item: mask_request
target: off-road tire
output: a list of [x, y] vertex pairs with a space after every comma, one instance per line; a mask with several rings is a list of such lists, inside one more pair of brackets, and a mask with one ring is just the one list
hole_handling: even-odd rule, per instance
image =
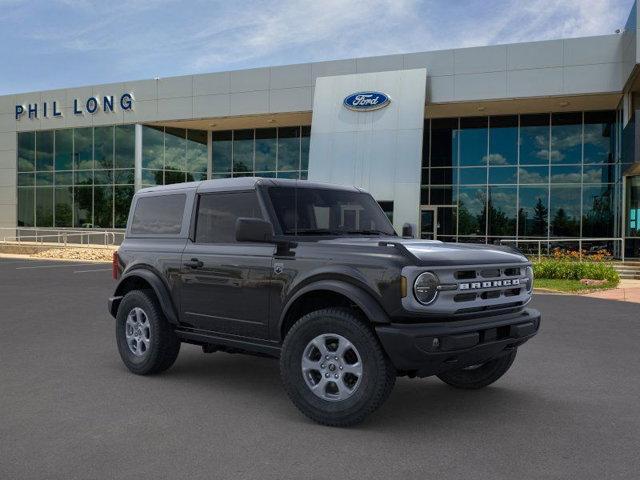
[[453, 387], [463, 389], [481, 389], [493, 383], [503, 376], [508, 371], [515, 359], [517, 350], [515, 349], [510, 352], [486, 362], [477, 368], [469, 369], [463, 369], [448, 371], [437, 375], [440, 380]]
[[[173, 365], [178, 355], [180, 348], [180, 342], [177, 337], [174, 330], [167, 320], [160, 307], [153, 292], [149, 290], [134, 290], [127, 293], [121, 301], [116, 318], [116, 340], [119, 352], [123, 362], [130, 371], [139, 375], [151, 375], [165, 371]], [[146, 315], [151, 326], [149, 347], [143, 356], [136, 356], [130, 349], [126, 339], [126, 322], [128, 314], [136, 307], [141, 308]]]
[[[395, 383], [396, 371], [386, 355], [368, 322], [360, 319], [352, 310], [345, 308], [328, 308], [309, 313], [296, 322], [287, 334], [283, 344], [280, 360], [281, 376], [286, 392], [298, 409], [309, 418], [323, 425], [342, 427], [351, 426], [360, 422], [382, 405], [389, 395]], [[342, 336], [355, 346], [362, 360], [363, 371], [359, 386], [350, 397], [339, 401], [330, 401], [319, 397], [311, 391], [303, 376], [301, 364], [303, 355], [310, 341], [318, 336], [329, 333]]]

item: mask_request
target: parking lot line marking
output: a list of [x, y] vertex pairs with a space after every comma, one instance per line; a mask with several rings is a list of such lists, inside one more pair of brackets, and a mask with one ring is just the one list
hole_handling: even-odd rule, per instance
[[91, 264], [85, 263], [79, 263], [77, 264], [66, 264], [46, 265], [30, 266], [16, 267], [16, 270], [23, 269], [31, 269], [48, 268], [69, 267], [87, 266]]
[[104, 268], [100, 269], [96, 269], [73, 271], [74, 274], [82, 273], [97, 272], [110, 271], [113, 269], [109, 268]]

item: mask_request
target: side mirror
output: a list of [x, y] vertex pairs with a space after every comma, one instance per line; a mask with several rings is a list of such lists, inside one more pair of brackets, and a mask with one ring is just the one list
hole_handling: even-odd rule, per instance
[[405, 223], [402, 228], [402, 237], [409, 238], [413, 238], [413, 229], [411, 224], [407, 223]]
[[241, 242], [248, 242], [269, 243], [273, 243], [273, 228], [270, 222], [257, 218], [241, 218], [236, 219], [236, 241]]

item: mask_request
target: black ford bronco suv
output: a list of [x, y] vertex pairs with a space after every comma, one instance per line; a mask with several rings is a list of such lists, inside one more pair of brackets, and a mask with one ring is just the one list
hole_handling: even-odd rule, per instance
[[325, 425], [344, 426], [360, 422], [386, 400], [398, 375], [424, 377], [434, 375], [453, 387], [472, 389], [485, 387], [500, 378], [512, 366], [518, 347], [537, 333], [541, 314], [528, 307], [533, 287], [532, 267], [525, 257], [511, 248], [398, 238], [389, 220], [372, 196], [359, 189], [290, 180], [236, 178], [145, 188], [134, 195], [124, 241], [114, 257], [113, 272], [119, 282], [107, 308], [116, 319], [116, 341], [121, 358], [132, 373], [144, 375], [166, 371], [175, 361], [182, 342], [203, 346], [202, 350], [249, 353], [279, 358], [282, 382], [293, 403], [308, 417]]

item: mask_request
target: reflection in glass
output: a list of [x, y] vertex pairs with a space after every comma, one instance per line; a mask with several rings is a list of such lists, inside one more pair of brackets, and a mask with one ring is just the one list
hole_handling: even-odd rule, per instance
[[570, 113], [552, 114], [552, 121], [550, 160], [552, 164], [556, 163], [569, 164], [580, 164], [582, 155], [582, 113], [578, 112], [576, 113]]
[[580, 183], [582, 175], [582, 166], [551, 166], [551, 183]]
[[486, 190], [483, 188], [467, 187], [460, 187], [458, 201], [458, 219], [459, 223], [458, 230], [458, 235], [477, 235], [475, 236], [485, 235], [486, 215]]
[[614, 237], [613, 189], [613, 185], [606, 184], [600, 185], [583, 185], [583, 200], [582, 237]]
[[49, 172], [36, 172], [35, 179], [36, 177], [36, 186], [48, 186], [53, 185], [53, 173]]
[[212, 144], [213, 170], [214, 174], [221, 173], [230, 172], [232, 163], [232, 131], [225, 131], [223, 132], [212, 132]]
[[54, 133], [51, 129], [46, 131], [40, 131], [36, 132], [36, 151], [35, 160], [36, 170], [41, 171], [49, 171], [53, 169], [54, 139]]
[[458, 118], [454, 119], [433, 119], [431, 122], [432, 126], [431, 133], [431, 152], [430, 167], [451, 167], [455, 165], [457, 161], [457, 142]]
[[134, 193], [134, 188], [131, 184], [130, 186], [114, 186], [114, 228], [125, 228], [131, 203]]
[[76, 186], [73, 191], [74, 195], [74, 219], [75, 227], [92, 227], [92, 215], [93, 193], [93, 187], [81, 186], [80, 187]]
[[300, 168], [304, 171], [301, 173], [302, 179], [306, 179], [306, 170], [308, 169], [309, 159], [310, 140], [311, 128], [310, 126], [301, 126], [301, 151]]
[[518, 236], [535, 237], [547, 237], [548, 229], [548, 187], [519, 186], [519, 193], [518, 228]]
[[35, 191], [35, 188], [17, 188], [17, 200], [18, 204], [17, 213], [17, 225], [28, 227], [34, 226]]
[[254, 130], [237, 130], [233, 132], [233, 173], [242, 173], [254, 171], [253, 165], [254, 145]]
[[475, 184], [487, 184], [487, 171], [486, 166], [482, 168], [459, 168], [459, 183], [464, 185]]
[[94, 170], [94, 185], [106, 185], [113, 184], [113, 170]]
[[490, 117], [489, 142], [489, 154], [484, 163], [497, 166], [506, 165], [517, 165], [518, 127], [518, 116], [502, 116]]
[[73, 185], [73, 171], [55, 171], [54, 181], [55, 185], [60, 186], [69, 186]]
[[460, 153], [459, 166], [473, 166], [486, 165], [487, 161], [488, 137], [488, 124], [487, 117], [471, 117], [460, 119], [459, 144]]
[[53, 227], [53, 187], [36, 187], [36, 225], [40, 227]]
[[521, 167], [519, 170], [519, 184], [527, 184], [548, 183], [549, 179], [549, 167]]
[[20, 172], [30, 172], [35, 170], [35, 132], [20, 132], [17, 134], [18, 150], [18, 157], [17, 170]]
[[516, 236], [516, 217], [517, 191], [516, 187], [492, 187], [489, 187], [489, 193], [487, 209], [488, 221], [488, 236]]
[[142, 126], [142, 167], [152, 169], [164, 169], [164, 140], [163, 127]]
[[299, 168], [300, 152], [300, 127], [285, 127], [278, 129], [278, 152], [277, 167], [278, 171], [283, 171], [296, 170]]
[[537, 114], [535, 115], [521, 115], [520, 120], [520, 165], [545, 165], [549, 163], [549, 114]]
[[164, 185], [164, 174], [163, 170], [153, 170], [143, 169], [141, 173], [142, 179], [142, 185]]
[[584, 165], [583, 183], [613, 183], [616, 177], [615, 170], [616, 164], [603, 164], [601, 165]]
[[135, 125], [117, 125], [115, 128], [115, 168], [134, 168], [135, 160]]
[[[186, 161], [185, 157], [186, 153], [186, 130], [184, 129], [171, 128], [167, 127], [165, 131], [164, 157], [165, 161], [165, 169], [169, 171], [180, 172], [184, 172], [186, 168]], [[169, 183], [176, 183], [174, 182], [166, 182]], [[184, 174], [182, 176], [184, 179]]]
[[265, 129], [256, 129], [255, 134], [255, 171], [276, 171], [277, 132], [277, 128], [267, 128]]
[[98, 187], [97, 185], [94, 189], [94, 228], [112, 228], [113, 224], [113, 186], [104, 186]]
[[573, 186], [567, 185], [557, 186], [553, 185], [550, 190], [550, 236], [561, 237], [580, 237], [580, 186]]
[[55, 198], [55, 227], [73, 227], [73, 191], [72, 187], [56, 187], [54, 192]]
[[127, 169], [123, 170], [114, 170], [114, 184], [134, 184], [135, 173], [134, 169]]
[[18, 173], [17, 176], [17, 185], [20, 186], [33, 186], [35, 183], [35, 174], [33, 173]]
[[114, 128], [110, 126], [108, 127], [94, 127], [94, 168], [101, 169], [113, 169], [113, 164]]
[[207, 132], [200, 130], [187, 130], [187, 143], [186, 170], [193, 175], [194, 180], [204, 180], [206, 179], [208, 151], [207, 144]]
[[74, 181], [75, 185], [93, 185], [93, 170], [78, 170], [74, 172], [74, 176], [75, 180]]
[[489, 167], [489, 184], [517, 184], [517, 167]]
[[93, 159], [93, 128], [78, 128], [74, 130], [73, 138], [74, 144], [74, 168], [78, 170], [83, 169], [90, 169], [94, 168]]
[[54, 160], [55, 170], [73, 170], [73, 129], [55, 130], [55, 155]]
[[605, 163], [613, 163], [615, 160], [615, 136], [613, 136], [615, 116], [615, 112], [585, 112], [584, 117], [584, 164]]

